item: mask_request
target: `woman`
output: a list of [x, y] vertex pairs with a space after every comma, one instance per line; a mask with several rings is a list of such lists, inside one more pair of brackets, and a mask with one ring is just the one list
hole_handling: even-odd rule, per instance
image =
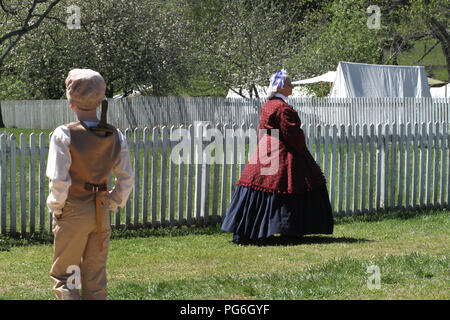
[[257, 242], [268, 238], [275, 234], [290, 237], [300, 237], [306, 234], [331, 234], [333, 230], [333, 217], [324, 175], [307, 148], [303, 132], [300, 128], [301, 123], [297, 113], [287, 102], [286, 98], [292, 94], [293, 85], [286, 71], [282, 69], [271, 76], [268, 99], [262, 107], [258, 130], [259, 142], [257, 147], [243, 171], [231, 200], [227, 214], [222, 225], [223, 230], [234, 233], [233, 242], [238, 243], [246, 243]]

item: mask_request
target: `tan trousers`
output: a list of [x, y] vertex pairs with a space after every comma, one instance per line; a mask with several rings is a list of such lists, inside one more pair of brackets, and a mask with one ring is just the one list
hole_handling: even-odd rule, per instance
[[98, 300], [107, 298], [107, 288], [106, 265], [110, 235], [111, 233], [109, 211], [103, 209], [102, 222], [102, 228], [103, 250], [100, 252], [96, 227], [95, 210], [95, 201], [85, 204], [77, 203], [67, 201], [62, 213], [58, 218], [53, 217], [53, 224], [52, 229], [54, 236], [54, 256], [50, 276], [55, 282], [53, 289], [58, 299], [65, 300], [80, 300], [80, 295], [79, 290], [75, 288], [76, 281], [73, 281], [75, 276], [74, 267], [78, 267], [80, 278], [78, 282], [81, 286], [82, 293], [81, 298], [84, 300]]

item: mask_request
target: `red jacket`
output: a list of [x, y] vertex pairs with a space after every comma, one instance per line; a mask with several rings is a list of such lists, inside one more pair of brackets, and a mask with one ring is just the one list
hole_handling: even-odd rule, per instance
[[292, 194], [302, 194], [326, 183], [324, 176], [321, 170], [307, 148], [303, 132], [300, 128], [301, 123], [296, 111], [281, 99], [273, 98], [266, 101], [262, 107], [260, 121], [258, 129], [259, 144], [244, 169], [237, 185], [248, 186], [254, 189], [273, 193]]

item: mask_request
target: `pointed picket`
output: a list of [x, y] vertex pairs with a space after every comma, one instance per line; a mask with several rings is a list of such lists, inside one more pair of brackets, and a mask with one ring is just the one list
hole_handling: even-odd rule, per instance
[[8, 154], [7, 149], [7, 134], [3, 132], [0, 136], [0, 234], [6, 234], [7, 230], [7, 195], [8, 187], [7, 180], [8, 182], [7, 154]]
[[13, 134], [11, 134], [10, 139], [10, 222], [10, 231], [13, 235], [17, 232], [16, 219], [16, 198], [17, 200], [16, 193], [16, 182], [17, 178], [16, 169], [17, 149], [16, 144], [16, 136]]

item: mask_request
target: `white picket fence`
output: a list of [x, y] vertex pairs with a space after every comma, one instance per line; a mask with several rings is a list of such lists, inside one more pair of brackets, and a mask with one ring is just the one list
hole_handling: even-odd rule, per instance
[[[196, 121], [205, 121], [214, 125], [218, 123], [232, 123], [237, 122], [257, 126], [259, 121], [260, 109], [266, 99], [239, 99], [187, 97], [160, 97], [144, 96], [114, 100], [109, 98], [108, 122], [121, 129], [130, 128], [141, 128], [158, 126], [187, 125], [192, 124]], [[288, 102], [299, 114], [301, 120], [304, 125], [339, 125], [344, 124], [358, 125], [377, 123], [405, 123], [441, 122], [450, 123], [450, 98], [289, 98]], [[35, 101], [2, 101], [2, 112], [4, 121], [7, 127], [39, 129], [52, 129], [63, 123], [67, 123], [76, 120], [75, 115], [68, 105], [67, 100], [37, 100]]]
[[[334, 215], [349, 215], [374, 212], [383, 209], [399, 209], [414, 210], [428, 208], [450, 208], [450, 137], [447, 123], [393, 125], [303, 126], [308, 147], [325, 174]], [[256, 146], [256, 131], [253, 126], [219, 125], [214, 127], [219, 134], [209, 138], [210, 126], [206, 126], [198, 135], [205, 138], [201, 144], [195, 138], [194, 126], [190, 125], [187, 129], [188, 146], [181, 154], [185, 162], [170, 161], [181, 142], [175, 138], [175, 126], [126, 130], [125, 135], [131, 152], [135, 181], [134, 188], [125, 208], [111, 215], [112, 227], [167, 226], [217, 223], [225, 217], [229, 201], [241, 172]], [[3, 133], [0, 138], [0, 233], [12, 233], [31, 234], [39, 230], [51, 230], [51, 218], [45, 203], [48, 193], [48, 183], [45, 172], [48, 149], [48, 137], [43, 134], [17, 137]], [[204, 161], [213, 149], [216, 156], [213, 163]]]

